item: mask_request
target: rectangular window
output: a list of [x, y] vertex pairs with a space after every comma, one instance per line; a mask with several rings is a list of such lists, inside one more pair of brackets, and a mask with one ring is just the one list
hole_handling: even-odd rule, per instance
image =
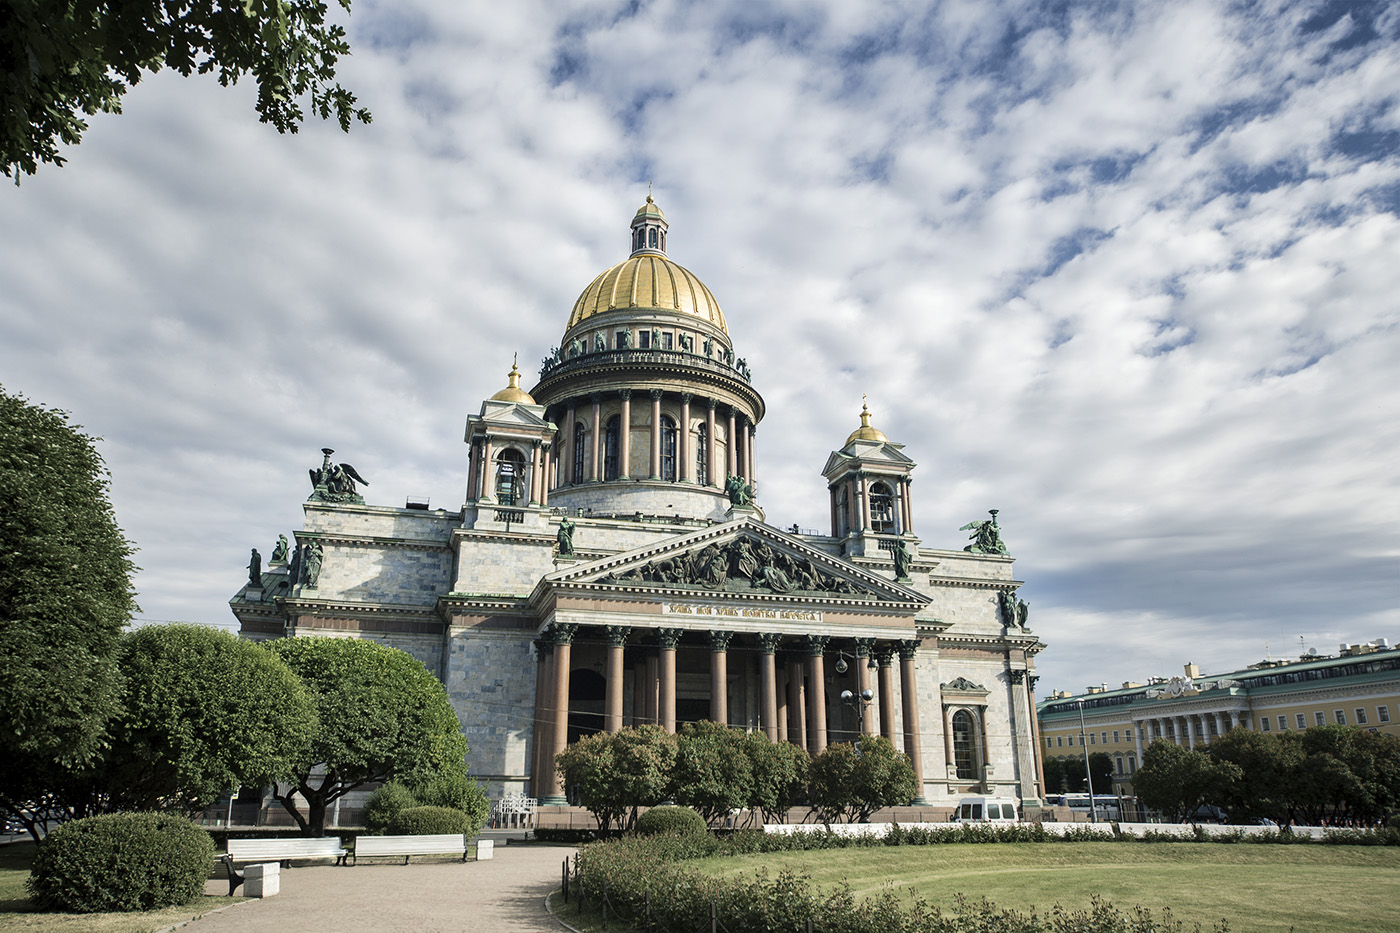
[[1357, 725], [1364, 725], [1368, 723], [1366, 712], [1364, 708], [1356, 708], [1355, 710], [1356, 718]]
[[1089, 744], [1096, 744], [1096, 739], [1095, 734], [1089, 732], [1088, 736]]
[[630, 341], [630, 336], [628, 331], [624, 330], [618, 330], [615, 335], [615, 348], [620, 349], [625, 348]]
[[1071, 735], [1067, 737], [1069, 746], [1072, 747], [1075, 745], [1075, 735]]
[[1115, 730], [1113, 734], [1113, 740], [1116, 745], [1120, 740], [1120, 730]]
[[1306, 719], [1303, 713], [1298, 713], [1296, 716], [1296, 724], [1298, 729], [1306, 729]]
[[1047, 748], [1053, 748], [1053, 740], [1051, 736], [1046, 736], [1045, 739]]
[[1261, 731], [1266, 732], [1271, 732], [1271, 722], [1268, 716], [1261, 716], [1260, 720], [1261, 726]]
[[1100, 740], [1101, 738], [1101, 744], [1108, 744], [1108, 734], [1105, 730], [1105, 732], [1101, 733]]
[[1334, 711], [1336, 723], [1340, 725], [1347, 725], [1345, 711], [1342, 709], [1338, 709]]
[[1063, 747], [1063, 736], [1058, 736], [1060, 737], [1056, 737], [1056, 743], [1058, 747]]
[[1279, 731], [1287, 731], [1288, 727], [1287, 721], [1287, 717], [1283, 715], [1278, 715], [1278, 725]]
[[1377, 706], [1378, 721], [1382, 723], [1386, 723], [1390, 722], [1390, 716], [1388, 706]]
[[1321, 726], [1326, 725], [1325, 714], [1323, 711], [1315, 711], [1315, 721], [1316, 725]]
[[663, 332], [661, 335], [661, 340], [660, 349], [669, 350], [673, 349], [673, 334], [670, 332]]
[[651, 347], [651, 331], [644, 329], [640, 331], [638, 338], [638, 347], [645, 349]]

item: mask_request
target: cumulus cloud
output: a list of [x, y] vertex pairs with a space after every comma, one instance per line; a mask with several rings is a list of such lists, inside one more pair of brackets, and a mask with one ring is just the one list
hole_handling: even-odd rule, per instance
[[1400, 512], [1392, 465], [1400, 451], [1400, 311], [1400, 106], [1400, 15], [1389, 4], [1176, 3], [487, 4], [422, 1], [356, 4], [342, 77], [376, 116], [347, 136], [323, 125], [283, 138], [254, 122], [250, 90], [161, 74], [132, 91], [121, 117], [98, 117], [68, 163], [0, 196], [0, 379], [104, 434], [119, 519], [142, 549], [137, 582], [146, 616], [226, 623], [247, 551], [298, 525], [306, 471], [329, 445], [370, 479], [370, 501], [394, 506], [412, 494], [455, 509], [464, 495], [463, 417], [503, 383], [513, 352], [531, 364], [557, 343], [577, 292], [626, 251], [626, 225], [650, 178], [672, 224], [670, 253], [714, 290], [769, 406], [758, 440], [761, 499], [774, 523], [823, 529], [828, 517], [820, 466], [853, 427], [865, 393], [879, 426], [916, 458], [915, 525], [926, 546], [961, 547], [958, 525], [998, 507], [1042, 638], [1045, 685], [1068, 688], [1175, 672], [1186, 660], [1220, 670], [1297, 648], [1396, 635]]

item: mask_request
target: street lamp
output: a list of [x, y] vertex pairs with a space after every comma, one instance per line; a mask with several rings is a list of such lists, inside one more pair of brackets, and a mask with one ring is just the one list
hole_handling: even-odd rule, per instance
[[857, 695], [848, 689], [841, 692], [840, 697], [841, 701], [855, 711], [860, 725], [860, 739], [856, 744], [857, 756], [861, 754], [861, 741], [864, 737], [865, 711], [873, 700], [873, 691], [868, 688], [863, 690]]
[[1097, 823], [1097, 817], [1089, 755], [1087, 750], [1085, 721], [1084, 716], [1084, 702], [1081, 698], [1077, 704], [1081, 723], [1080, 744], [1083, 753], [1086, 769], [1086, 779], [1090, 801], [1091, 823]]

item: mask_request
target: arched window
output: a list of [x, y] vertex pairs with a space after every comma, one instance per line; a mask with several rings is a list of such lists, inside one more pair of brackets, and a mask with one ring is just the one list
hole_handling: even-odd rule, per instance
[[836, 532], [836, 537], [843, 537], [849, 532], [849, 505], [848, 484], [843, 481], [837, 491]]
[[664, 231], [660, 233], [660, 249], [665, 252], [666, 246], [666, 234]]
[[973, 716], [966, 710], [959, 710], [952, 718], [954, 760], [958, 780], [978, 780], [976, 764], [976, 737]]
[[619, 435], [620, 417], [615, 415], [606, 422], [604, 466], [604, 481], [612, 481], [619, 478]]
[[649, 229], [649, 248], [655, 248], [658, 246], [658, 231], [654, 228]]
[[517, 450], [508, 448], [502, 451], [498, 459], [496, 478], [496, 498], [501, 505], [512, 506], [525, 504], [526, 491], [525, 486], [525, 468], [523, 455]]
[[664, 481], [673, 482], [677, 481], [677, 430], [675, 422], [670, 417], [663, 417], [661, 428], [661, 477]]
[[573, 464], [572, 483], [579, 484], [584, 482], [584, 465], [586, 430], [583, 422], [577, 422], [574, 429]]
[[695, 453], [696, 459], [695, 468], [696, 482], [701, 485], [706, 485], [709, 481], [707, 470], [708, 433], [706, 424], [702, 422], [698, 426], [696, 433], [696, 440]]
[[870, 488], [870, 506], [872, 526], [873, 530], [878, 533], [898, 533], [898, 528], [895, 520], [893, 504], [893, 495], [889, 486], [882, 482], [876, 482]]

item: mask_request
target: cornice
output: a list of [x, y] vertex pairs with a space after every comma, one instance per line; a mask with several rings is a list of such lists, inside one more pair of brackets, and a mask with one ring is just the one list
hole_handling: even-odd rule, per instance
[[286, 597], [278, 599], [278, 604], [284, 608], [288, 615], [325, 615], [329, 614], [386, 618], [396, 617], [408, 620], [422, 620], [436, 615], [436, 604], [411, 606], [399, 604], [373, 603], [356, 601], [309, 599], [302, 597]]
[[382, 536], [354, 535], [331, 531], [296, 531], [295, 535], [299, 543], [315, 540], [325, 543], [349, 546], [372, 547], [389, 547], [419, 550], [451, 550], [451, 540], [432, 541], [427, 539], [419, 539]]
[[981, 577], [960, 577], [929, 574], [929, 585], [950, 586], [980, 589], [988, 589], [1013, 591], [1023, 585], [1023, 581]]

